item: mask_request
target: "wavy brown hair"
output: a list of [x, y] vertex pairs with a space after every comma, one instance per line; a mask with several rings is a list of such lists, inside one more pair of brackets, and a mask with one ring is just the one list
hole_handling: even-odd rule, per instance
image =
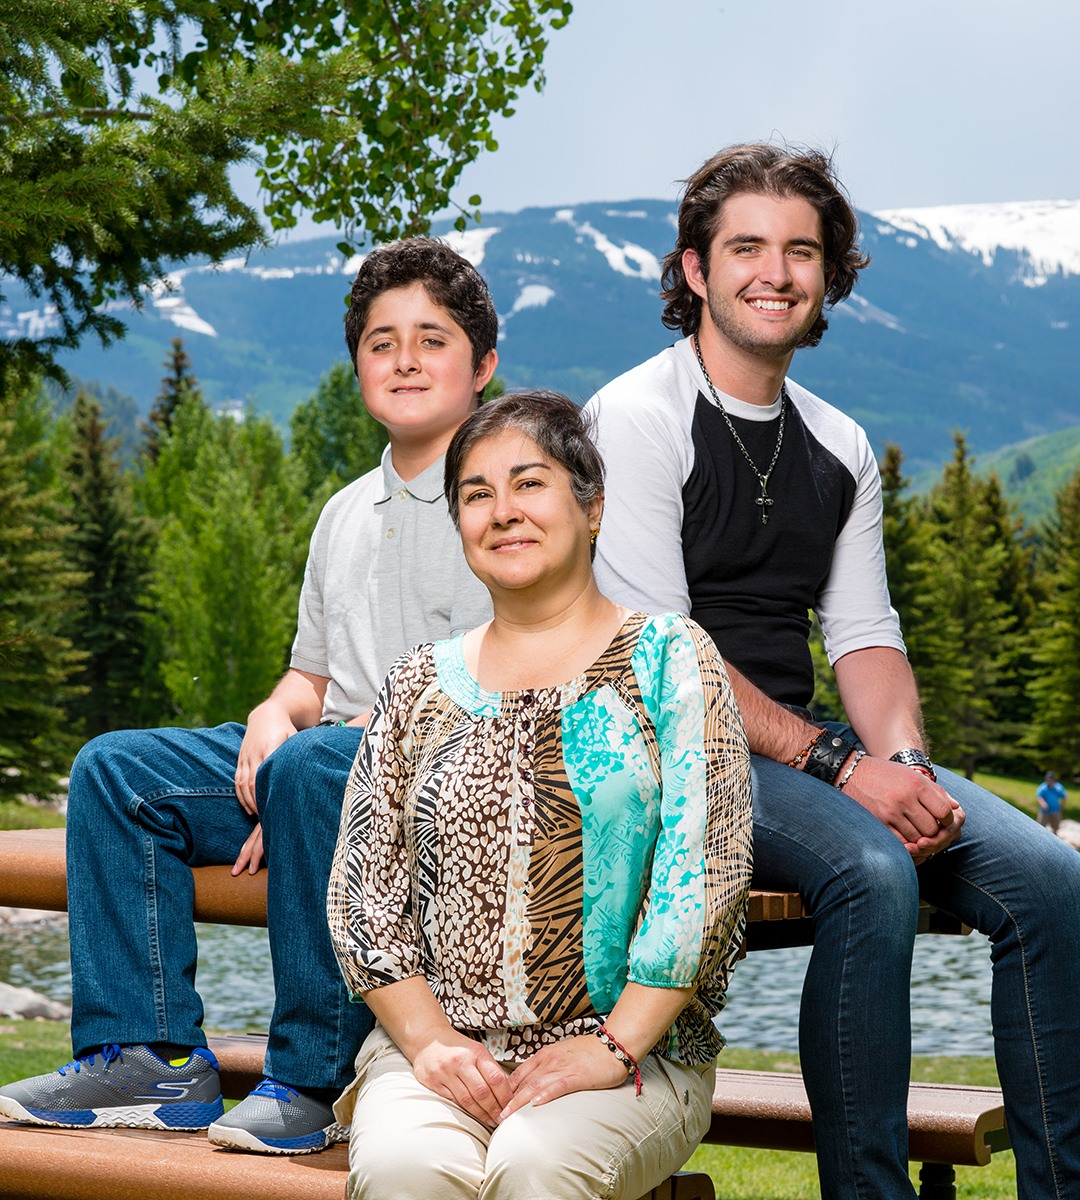
[[[689, 337], [700, 329], [702, 299], [691, 290], [683, 271], [682, 256], [688, 248], [698, 252], [706, 279], [711, 245], [721, 222], [722, 206], [731, 195], [755, 193], [777, 198], [801, 197], [811, 203], [820, 216], [826, 275], [832, 273], [826, 288], [825, 302], [830, 308], [850, 295], [860, 273], [871, 261], [858, 247], [858, 219], [827, 155], [811, 149], [778, 147], [765, 144], [740, 144], [724, 149], [704, 163], [692, 176], [683, 181], [685, 189], [679, 212], [677, 246], [665, 257], [660, 296], [667, 302], [662, 317], [664, 325]], [[798, 347], [816, 347], [829, 324], [822, 313]]]

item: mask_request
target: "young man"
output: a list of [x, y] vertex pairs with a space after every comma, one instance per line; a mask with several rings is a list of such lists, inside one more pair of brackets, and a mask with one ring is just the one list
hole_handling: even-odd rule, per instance
[[[815, 944], [803, 992], [800, 1038], [824, 1200], [914, 1197], [908, 1175], [906, 1103], [910, 1060], [910, 967], [920, 894], [988, 934], [994, 945], [993, 1017], [997, 1057], [1022, 1198], [1080, 1195], [1080, 1044], [1064, 996], [1080, 993], [1080, 858], [1013, 808], [951, 772], [934, 769], [926, 755], [917, 692], [886, 585], [879, 474], [866, 437], [856, 423], [785, 377], [795, 348], [816, 345], [827, 326], [821, 308], [845, 299], [867, 261], [856, 246], [857, 220], [823, 156], [749, 144], [723, 150], [686, 182], [677, 245], [664, 264], [665, 323], [686, 339], [606, 386], [592, 402], [607, 470], [606, 503], [595, 571], [603, 593], [636, 609], [686, 612], [711, 632], [728, 664], [754, 756], [755, 887], [800, 891], [815, 922]], [[823, 733], [809, 721], [814, 675], [807, 643], [809, 608], [817, 612], [850, 725]]]
[[[206, 1129], [216, 1144], [270, 1153], [297, 1154], [321, 1149], [344, 1134], [333, 1122], [331, 1104], [352, 1077], [352, 1062], [373, 1021], [364, 1005], [351, 1005], [334, 956], [326, 922], [326, 893], [345, 785], [371, 707], [391, 662], [411, 646], [473, 628], [490, 617], [489, 594], [467, 568], [443, 495], [443, 454], [459, 424], [473, 411], [496, 366], [497, 317], [487, 287], [470, 264], [438, 241], [418, 238], [378, 248], [366, 258], [353, 285], [345, 334], [367, 409], [390, 433], [382, 464], [335, 495], [326, 505], [311, 540], [290, 670], [244, 726], [230, 723], [211, 730], [166, 729], [108, 734], [85, 746], [72, 769], [68, 823], [68, 863], [75, 1061], [57, 1072], [0, 1088], [0, 1114], [52, 1125]], [[203, 1007], [194, 986], [196, 943], [192, 920], [192, 866], [224, 862], [255, 871], [264, 855], [268, 865], [268, 923], [276, 990], [263, 1083], [224, 1117], [215, 1062], [201, 1029]]]

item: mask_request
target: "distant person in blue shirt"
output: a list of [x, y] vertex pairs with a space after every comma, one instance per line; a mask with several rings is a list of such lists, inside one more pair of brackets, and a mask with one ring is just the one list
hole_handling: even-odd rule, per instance
[[1057, 836], [1063, 808], [1067, 793], [1052, 771], [1046, 771], [1044, 783], [1039, 786], [1036, 793], [1039, 809], [1037, 817], [1040, 824], [1049, 828]]

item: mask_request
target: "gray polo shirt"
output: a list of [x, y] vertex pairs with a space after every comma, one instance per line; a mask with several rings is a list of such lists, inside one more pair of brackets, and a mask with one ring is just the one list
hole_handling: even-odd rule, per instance
[[415, 645], [457, 635], [487, 621], [492, 615], [489, 593], [468, 568], [443, 495], [443, 457], [406, 484], [394, 471], [388, 446], [378, 467], [338, 492], [324, 507], [311, 540], [299, 608], [298, 632], [292, 649], [291, 667], [330, 679], [322, 709], [324, 717], [345, 721], [372, 707], [389, 667], [401, 654]]

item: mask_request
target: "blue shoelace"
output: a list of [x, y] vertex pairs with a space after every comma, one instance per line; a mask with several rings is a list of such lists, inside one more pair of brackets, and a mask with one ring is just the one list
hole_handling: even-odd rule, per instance
[[118, 1059], [122, 1060], [122, 1054], [121, 1047], [115, 1043], [104, 1046], [101, 1050], [74, 1059], [58, 1069], [59, 1075], [64, 1075], [72, 1067], [77, 1074], [83, 1065], [93, 1066], [95, 1058], [101, 1055], [103, 1066], [107, 1066], [109, 1062]]
[[267, 1096], [285, 1102], [295, 1101], [299, 1096], [297, 1090], [269, 1078], [265, 1078], [252, 1090], [251, 1095]]

